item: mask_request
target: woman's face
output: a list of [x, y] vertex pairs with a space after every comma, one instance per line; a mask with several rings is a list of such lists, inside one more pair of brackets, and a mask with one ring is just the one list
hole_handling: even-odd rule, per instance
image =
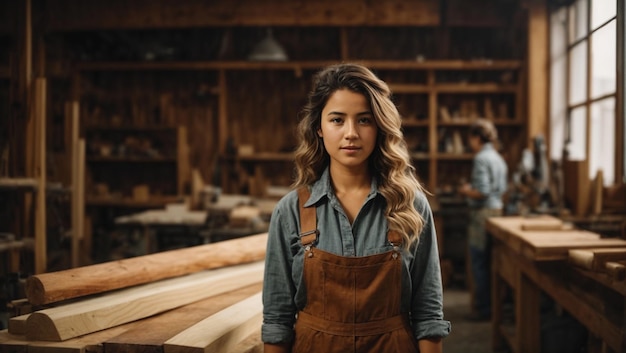
[[321, 113], [321, 125], [318, 134], [322, 138], [326, 150], [330, 157], [331, 167], [343, 167], [351, 169], [358, 168], [367, 168], [367, 162], [376, 145], [378, 128], [365, 96], [346, 89], [341, 89], [334, 92], [329, 98]]
[[482, 146], [481, 140], [479, 136], [470, 134], [468, 138], [468, 144], [470, 148], [473, 152], [477, 152], [481, 150]]

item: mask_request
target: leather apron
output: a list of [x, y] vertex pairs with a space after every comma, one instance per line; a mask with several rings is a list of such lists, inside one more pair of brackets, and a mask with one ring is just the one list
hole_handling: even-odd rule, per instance
[[295, 334], [292, 353], [311, 352], [360, 352], [400, 352], [404, 353], [419, 352], [417, 342], [408, 323], [408, 313], [401, 313], [402, 262], [400, 250], [401, 238], [397, 233], [390, 231], [387, 236], [394, 249], [385, 253], [360, 257], [344, 257], [314, 248], [319, 232], [316, 227], [316, 210], [314, 206], [306, 208], [303, 206], [310, 194], [306, 188], [298, 189], [299, 197], [301, 228], [300, 240], [305, 248], [303, 276], [307, 294], [306, 306], [299, 312], [295, 326]]

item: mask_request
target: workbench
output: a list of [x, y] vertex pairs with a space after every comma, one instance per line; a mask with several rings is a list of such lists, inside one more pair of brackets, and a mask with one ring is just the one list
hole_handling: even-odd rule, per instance
[[200, 238], [200, 231], [206, 228], [208, 215], [206, 211], [192, 211], [187, 209], [169, 208], [164, 209], [149, 210], [130, 215], [118, 217], [114, 220], [116, 225], [125, 227], [131, 229], [138, 229], [143, 236], [144, 246], [143, 254], [150, 254], [160, 251], [156, 237], [157, 231], [171, 230], [175, 231], [178, 235], [194, 245], [202, 244], [204, 242]]
[[[598, 234], [568, 227], [559, 219], [548, 216], [531, 217], [496, 217], [488, 219], [486, 228], [493, 238], [492, 267], [492, 343], [495, 352], [508, 347], [514, 352], [541, 352], [541, 323], [540, 306], [542, 293], [546, 295], [586, 328], [599, 347], [597, 351], [626, 352], [626, 302], [626, 288], [624, 281], [610, 280], [604, 273], [582, 270], [569, 262], [570, 251], [578, 249], [626, 249], [626, 241], [618, 238], [603, 238]], [[506, 320], [504, 312], [507, 288], [511, 290], [513, 301], [513, 320]]]
[[186, 204], [167, 204], [164, 209], [154, 209], [115, 218], [115, 225], [121, 228], [139, 231], [143, 240], [141, 254], [150, 254], [163, 250], [158, 241], [167, 242], [167, 235], [174, 235], [176, 245], [192, 246], [241, 237], [267, 231], [267, 222], [250, 222], [237, 226], [229, 224], [229, 218], [234, 210], [251, 205], [258, 209], [260, 217], [268, 220], [277, 201], [253, 199], [249, 196], [243, 195], [220, 195], [217, 201], [207, 205], [205, 210], [190, 210]]

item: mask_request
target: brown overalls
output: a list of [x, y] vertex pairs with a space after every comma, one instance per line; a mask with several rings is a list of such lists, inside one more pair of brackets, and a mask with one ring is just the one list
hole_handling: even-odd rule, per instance
[[336, 255], [314, 248], [319, 232], [316, 227], [316, 207], [303, 208], [310, 194], [306, 188], [302, 188], [298, 191], [299, 197], [301, 228], [301, 243], [305, 246], [304, 267], [304, 279], [307, 295], [307, 301], [304, 309], [298, 313], [295, 329], [295, 335], [292, 353], [313, 352], [327, 353], [334, 352], [382, 352], [387, 353], [398, 352], [405, 353], [418, 352], [417, 342], [408, 323], [408, 314], [401, 312], [402, 263], [399, 247], [401, 239], [396, 232], [388, 232], [388, 239], [394, 246], [394, 250], [375, 255], [359, 257], [345, 257]]

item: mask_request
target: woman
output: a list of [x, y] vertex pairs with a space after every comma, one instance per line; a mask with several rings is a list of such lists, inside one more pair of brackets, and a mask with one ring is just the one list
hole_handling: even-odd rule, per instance
[[263, 293], [264, 315], [262, 334], [266, 352], [442, 352], [441, 339], [449, 333], [450, 323], [443, 320], [441, 280], [436, 237], [431, 210], [414, 172], [401, 130], [401, 119], [391, 99], [388, 86], [365, 67], [353, 64], [330, 66], [318, 74], [298, 128], [299, 145], [295, 157], [297, 175], [293, 190], [279, 202], [272, 215], [269, 232]]

